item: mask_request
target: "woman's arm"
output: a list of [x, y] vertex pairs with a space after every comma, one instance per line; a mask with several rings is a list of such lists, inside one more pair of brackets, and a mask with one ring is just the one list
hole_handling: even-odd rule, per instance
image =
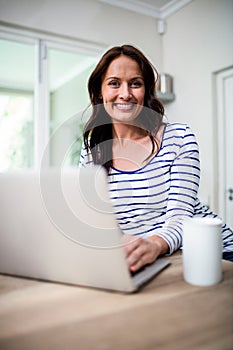
[[200, 176], [200, 168], [198, 144], [195, 136], [188, 126], [187, 126], [183, 136], [183, 140], [179, 152], [175, 158], [170, 170], [170, 188], [168, 196], [167, 207], [165, 219], [165, 223], [157, 234], [166, 241], [169, 246], [169, 253], [171, 254], [181, 246], [182, 242], [182, 224], [184, 217], [192, 217], [194, 213], [194, 210], [197, 198], [197, 194], [199, 186]]
[[160, 255], [167, 254], [171, 254], [181, 246], [182, 242], [182, 222], [184, 217], [193, 215], [196, 202], [200, 176], [199, 155], [198, 146], [194, 135], [188, 126], [187, 126], [183, 134], [182, 140], [180, 147], [172, 164], [170, 170], [170, 188], [168, 196], [166, 213], [165, 218], [165, 222], [163, 226], [160, 230], [156, 230], [156, 234], [153, 230], [151, 236], [144, 239], [137, 239], [134, 237], [127, 238], [127, 243], [125, 247], [126, 254], [129, 267], [132, 270], [136, 270], [146, 264], [154, 261]]

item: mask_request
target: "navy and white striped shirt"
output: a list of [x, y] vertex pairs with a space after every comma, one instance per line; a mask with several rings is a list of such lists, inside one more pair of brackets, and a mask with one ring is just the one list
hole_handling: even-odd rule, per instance
[[[109, 190], [119, 225], [125, 234], [136, 235], [145, 238], [155, 234], [161, 237], [169, 244], [170, 254], [182, 246], [182, 221], [184, 217], [200, 216], [201, 217], [218, 217], [205, 206], [200, 203], [197, 197], [200, 177], [199, 152], [195, 136], [191, 130], [186, 124], [172, 123], [165, 126], [161, 145], [157, 154], [150, 159], [147, 164], [141, 168], [133, 171], [122, 171], [115, 168], [111, 168], [109, 174]], [[224, 223], [222, 230], [224, 247], [223, 251], [228, 252], [233, 250], [233, 233]], [[80, 165], [85, 166], [93, 163], [91, 155], [83, 148], [80, 160]]]

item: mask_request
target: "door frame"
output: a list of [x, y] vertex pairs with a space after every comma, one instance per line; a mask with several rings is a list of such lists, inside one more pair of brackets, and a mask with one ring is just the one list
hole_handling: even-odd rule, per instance
[[231, 66], [214, 73], [214, 118], [215, 116], [214, 125], [214, 140], [217, 140], [214, 143], [214, 154], [216, 155], [214, 163], [214, 210], [226, 221], [226, 162], [225, 135], [225, 115], [224, 92], [224, 82], [227, 78], [233, 74], [233, 66]]

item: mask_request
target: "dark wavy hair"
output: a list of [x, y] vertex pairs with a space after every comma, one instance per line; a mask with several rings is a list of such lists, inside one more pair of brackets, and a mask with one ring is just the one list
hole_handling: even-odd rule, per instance
[[122, 55], [128, 56], [129, 57], [138, 63], [140, 69], [143, 77], [145, 87], [144, 108], [137, 118], [137, 125], [147, 131], [152, 143], [152, 155], [154, 151], [156, 141], [155, 137], [161, 125], [163, 124], [164, 108], [160, 101], [156, 98], [155, 91], [155, 86], [158, 75], [156, 70], [153, 66], [140, 50], [130, 45], [123, 45], [114, 47], [108, 50], [102, 57], [89, 78], [88, 84], [88, 88], [92, 109], [92, 113], [84, 129], [84, 144], [87, 151], [91, 151], [94, 163], [103, 165], [108, 172], [113, 163], [112, 158], [112, 144], [113, 134], [111, 118], [107, 113], [103, 105], [103, 100], [101, 96], [101, 88], [104, 77], [109, 66], [112, 61]]

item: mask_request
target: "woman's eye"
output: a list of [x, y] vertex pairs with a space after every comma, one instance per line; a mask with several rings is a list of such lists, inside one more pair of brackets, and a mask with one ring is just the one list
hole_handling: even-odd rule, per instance
[[120, 85], [118, 81], [110, 81], [108, 85], [114, 87], [118, 87]]
[[131, 84], [132, 87], [141, 87], [142, 86], [142, 82], [138, 81], [133, 81]]

